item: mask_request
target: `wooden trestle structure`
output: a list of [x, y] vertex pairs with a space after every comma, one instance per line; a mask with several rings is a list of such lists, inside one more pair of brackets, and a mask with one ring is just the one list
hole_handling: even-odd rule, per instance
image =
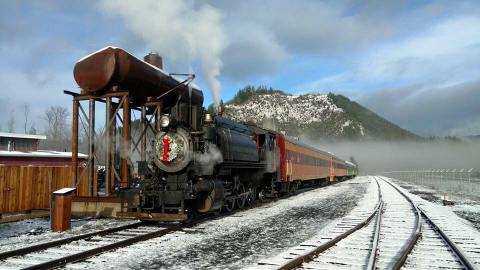
[[[148, 147], [160, 130], [160, 118], [169, 113], [181, 101], [185, 103], [203, 105], [203, 93], [199, 88], [191, 83], [195, 76], [191, 74], [170, 74], [163, 70], [162, 59], [157, 53], [150, 53], [141, 60], [120, 48], [106, 47], [79, 60], [74, 67], [74, 77], [81, 90], [79, 94], [66, 90], [64, 93], [73, 96], [72, 123], [72, 187], [82, 186], [81, 179], [87, 179], [88, 193], [84, 194], [77, 193], [77, 197], [73, 198], [73, 212], [92, 213], [108, 212], [111, 206], [115, 208], [114, 212], [124, 211], [125, 202], [131, 208], [138, 198], [134, 184], [141, 180], [135, 170], [137, 161], [146, 164]], [[86, 170], [81, 170], [78, 165], [79, 139], [85, 137], [79, 132], [84, 132], [88, 147], [88, 158], [86, 162]], [[105, 198], [97, 197], [96, 187], [97, 166], [105, 165]], [[98, 113], [104, 108], [106, 113], [101, 118]], [[175, 76], [186, 77], [183, 81]], [[96, 129], [97, 124], [104, 130]], [[135, 119], [140, 111], [140, 119]], [[81, 175], [86, 172], [88, 177]], [[121, 209], [118, 209], [119, 200]], [[135, 132], [132, 136], [132, 128]]]
[[[76, 93], [68, 91], [63, 92], [73, 97], [72, 124], [72, 167], [73, 173], [72, 186], [77, 187], [80, 179], [78, 163], [79, 143], [79, 127], [83, 127], [88, 143], [88, 158], [86, 162], [88, 186], [88, 196], [96, 196], [93, 192], [93, 185], [100, 153], [104, 154], [105, 174], [105, 196], [112, 196], [115, 188], [128, 188], [130, 179], [134, 176], [132, 169], [135, 165], [131, 158], [134, 154], [138, 154], [141, 162], [147, 159], [147, 135], [149, 129], [155, 135], [159, 129], [158, 125], [161, 111], [162, 102], [149, 100], [132, 102], [131, 93], [113, 88], [102, 95], [92, 95], [88, 93]], [[131, 133], [132, 113], [135, 110], [140, 112], [140, 134], [137, 139], [133, 138]], [[99, 120], [95, 115], [95, 109], [98, 102], [105, 104], [105, 117]], [[97, 134], [95, 126], [104, 120], [104, 129], [102, 134]], [[88, 114], [82, 104], [88, 102]]]

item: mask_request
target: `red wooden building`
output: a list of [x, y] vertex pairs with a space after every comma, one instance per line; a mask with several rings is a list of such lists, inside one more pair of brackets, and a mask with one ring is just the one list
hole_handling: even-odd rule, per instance
[[[71, 166], [72, 152], [63, 152], [44, 150], [39, 150], [39, 145], [41, 140], [45, 140], [47, 136], [43, 135], [21, 134], [0, 132], [0, 165], [19, 166]], [[86, 161], [87, 155], [78, 153], [79, 162]]]

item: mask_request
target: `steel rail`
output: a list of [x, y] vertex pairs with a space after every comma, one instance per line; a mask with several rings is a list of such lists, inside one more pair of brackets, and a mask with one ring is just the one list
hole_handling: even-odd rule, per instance
[[[70, 255], [35, 265], [30, 266], [22, 269], [32, 269], [39, 270], [50, 269], [60, 267], [70, 263], [81, 261], [104, 252], [131, 245], [143, 241], [162, 236], [171, 232], [194, 226], [203, 222], [209, 220], [210, 215], [206, 215], [204, 216], [200, 216], [196, 219], [187, 223], [180, 224], [167, 228], [160, 229], [160, 230], [133, 237], [110, 244]], [[145, 223], [144, 221], [132, 224], [108, 229], [102, 231], [85, 234], [38, 245], [27, 247], [12, 251], [1, 253], [0, 255], [6, 255], [2, 259], [17, 256], [25, 255], [37, 251], [66, 244], [78, 240], [89, 238], [95, 236], [105, 235], [127, 229], [135, 228]], [[226, 216], [248, 209], [247, 207], [242, 209], [235, 209], [234, 211], [214, 216], [213, 218], [220, 218]], [[295, 193], [285, 197], [286, 198], [311, 190], [311, 189], [306, 188]], [[257, 206], [269, 204], [278, 200], [279, 199], [275, 199], [257, 205]]]
[[382, 201], [379, 211], [377, 215], [374, 237], [370, 254], [367, 266], [367, 269], [371, 270], [376, 269], [376, 261], [378, 253], [378, 247], [380, 231], [381, 225], [384, 202]]
[[138, 242], [149, 240], [149, 239], [165, 235], [166, 234], [180, 229], [184, 227], [183, 225], [178, 225], [168, 228], [163, 228], [159, 230], [141, 235], [125, 239], [118, 242], [95, 248], [84, 251], [67, 256], [52, 260], [42, 263], [23, 268], [23, 270], [39, 270], [50, 269], [66, 265], [67, 263], [71, 263], [75, 262], [82, 261], [90, 257], [100, 254], [104, 252], [134, 244]]
[[[465, 254], [460, 247], [457, 246], [441, 229], [427, 214], [424, 210], [419, 207], [415, 207], [419, 212], [419, 214], [425, 218], [425, 219], [434, 229], [455, 254], [459, 259], [464, 268], [470, 270], [477, 269], [474, 265]], [[411, 200], [404, 192], [399, 189], [389, 181], [384, 179], [383, 180], [388, 183], [398, 191], [404, 196], [408, 198], [409, 202]]]
[[453, 240], [451, 240], [435, 222], [428, 216], [424, 210], [419, 207], [419, 209], [421, 213], [425, 218], [425, 219], [434, 229], [441, 237], [445, 242], [450, 249], [454, 251], [456, 255], [465, 269], [472, 270], [477, 269], [467, 256], [465, 254], [460, 247], [459, 247], [455, 244]]
[[416, 244], [418, 240], [421, 236], [422, 219], [420, 210], [410, 197], [389, 181], [381, 177], [382, 180], [391, 186], [401, 194], [412, 206], [415, 210], [416, 214], [416, 227], [414, 231], [411, 235], [406, 246], [403, 246], [400, 252], [401, 255], [395, 263], [392, 269], [399, 270], [403, 266], [408, 256], [411, 252], [413, 248]]
[[116, 227], [94, 232], [88, 233], [66, 238], [38, 244], [0, 253], [0, 260], [6, 259], [12, 257], [26, 255], [26, 254], [46, 249], [67, 244], [71, 242], [84, 239], [89, 238], [96, 236], [100, 236], [120, 231], [128, 229], [136, 228], [145, 223], [142, 222], [135, 223], [122, 226]]
[[[190, 227], [209, 220], [209, 215], [199, 217], [198, 218], [188, 223], [180, 224], [167, 228], [160, 229], [160, 230], [133, 237], [110, 244], [81, 252], [35, 265], [34, 265], [21, 269], [26, 270], [42, 270], [55, 268], [63, 266], [68, 263], [72, 263], [84, 260], [88, 258], [108, 251], [127, 246], [154, 238], [162, 236], [171, 232], [180, 230], [184, 228]], [[214, 218], [219, 218], [230, 215], [248, 208], [238, 209], [231, 212], [218, 215]], [[268, 204], [277, 201], [278, 200], [272, 200], [261, 205]], [[301, 190], [299, 193], [289, 195], [293, 196], [304, 192]], [[139, 222], [140, 225], [143, 222]], [[304, 191], [309, 191], [308, 189]]]
[[382, 194], [380, 191], [380, 186], [377, 179], [375, 178], [379, 192], [380, 199], [382, 200], [378, 215], [377, 216], [375, 230], [374, 237], [370, 254], [369, 259], [367, 264], [367, 268], [368, 270], [372, 270], [376, 268], [376, 261], [378, 254], [378, 245], [380, 237], [380, 231], [382, 218], [383, 208], [384, 204]]
[[380, 187], [377, 180], [376, 181], [378, 189], [379, 197], [378, 203], [370, 215], [365, 219], [349, 230], [343, 233], [323, 244], [317, 247], [311, 251], [303, 255], [299, 256], [283, 265], [278, 268], [278, 270], [288, 270], [296, 268], [300, 266], [305, 262], [311, 261], [318, 255], [332, 247], [337, 243], [348, 236], [369, 224], [369, 223], [373, 218], [376, 214], [381, 215], [381, 209], [383, 209], [383, 201], [381, 192]]
[[[138, 242], [145, 241], [153, 238], [162, 236], [171, 232], [186, 228], [191, 227], [205, 221], [209, 220], [206, 214], [206, 216], [197, 217], [197, 219], [187, 223], [175, 225], [169, 228], [164, 228], [156, 231], [133, 237], [110, 244], [70, 255], [35, 265], [30, 266], [22, 269], [50, 269], [60, 267], [70, 263], [81, 261], [104, 252], [134, 244]], [[1, 253], [0, 254], [0, 260], [7, 259], [13, 257], [25, 255], [50, 248], [59, 246], [79, 240], [90, 238], [94, 236], [100, 236], [124, 230], [138, 227], [146, 223], [141, 221], [140, 222], [99, 231], [80, 235], [67, 238], [39, 244]], [[247, 207], [240, 209], [235, 209], [234, 211], [213, 216], [213, 219], [216, 219], [249, 209], [251, 207]], [[283, 197], [282, 198], [287, 198], [315, 189], [306, 187], [301, 189], [296, 192]], [[269, 204], [278, 200], [280, 198], [275, 198], [261, 203], [257, 202], [254, 206], [255, 207]]]

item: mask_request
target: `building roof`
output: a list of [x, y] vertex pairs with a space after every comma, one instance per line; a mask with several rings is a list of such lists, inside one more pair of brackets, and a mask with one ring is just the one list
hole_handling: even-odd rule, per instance
[[[38, 151], [31, 151], [27, 152], [17, 151], [0, 151], [0, 157], [32, 157], [51, 158], [71, 158], [72, 156], [72, 152], [61, 152], [45, 150], [40, 150]], [[78, 153], [78, 157], [81, 158], [85, 158], [85, 160], [88, 156], [84, 154]]]
[[66, 194], [74, 192], [77, 189], [75, 188], [63, 188], [53, 192], [53, 194], [58, 195], [66, 195]]
[[25, 134], [14, 133], [0, 132], [0, 137], [17, 138], [30, 139], [34, 139], [45, 140], [47, 136], [43, 135]]

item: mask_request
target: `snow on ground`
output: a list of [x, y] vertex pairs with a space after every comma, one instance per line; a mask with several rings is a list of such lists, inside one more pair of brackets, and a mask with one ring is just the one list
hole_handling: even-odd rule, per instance
[[86, 262], [66, 266], [71, 269], [173, 269], [236, 269], [244, 267], [257, 261], [262, 257], [276, 254], [289, 247], [295, 246], [314, 235], [334, 219], [344, 215], [354, 208], [358, 201], [364, 194], [369, 182], [363, 178], [359, 178], [330, 186], [306, 192], [259, 207], [239, 212], [233, 215], [205, 222], [192, 228], [147, 241], [95, 257]]
[[[86, 262], [67, 265], [71, 269], [172, 269], [236, 269], [254, 265], [258, 261], [273, 257], [307, 240], [326, 233], [344, 216], [358, 210], [372, 207], [376, 201], [376, 186], [370, 177], [358, 177], [358, 178], [326, 187], [306, 192], [259, 207], [243, 211], [230, 216], [208, 221], [188, 229], [106, 253], [90, 259]], [[73, 223], [74, 228], [71, 232], [61, 233], [53, 233], [48, 230], [49, 222], [43, 218], [32, 221], [25, 221], [0, 225], [0, 252], [38, 242], [53, 240], [73, 234], [78, 234], [113, 226], [119, 226], [131, 221], [101, 220], [84, 220]], [[435, 201], [431, 202], [422, 198], [424, 194], [432, 190], [418, 189], [424, 193], [408, 195], [435, 219], [449, 221], [439, 224], [451, 237], [472, 239], [460, 246], [466, 250], [477, 250], [480, 255], [480, 232], [474, 229], [471, 223], [457, 216], [455, 212], [458, 208], [444, 206]], [[39, 228], [40, 234], [36, 235], [27, 234], [33, 228]], [[460, 206], [464, 209], [477, 206]], [[480, 263], [480, 258], [474, 258], [475, 262]]]
[[[347, 215], [330, 220], [323, 228], [315, 233], [310, 237], [294, 246], [286, 247], [278, 253], [264, 257], [248, 267], [248, 269], [259, 269], [258, 263], [267, 264], [261, 266], [261, 269], [277, 269], [282, 265], [286, 264], [289, 260], [284, 258], [292, 258], [291, 254], [307, 254], [312, 250], [320, 243], [324, 243], [339, 235], [339, 230], [338, 225], [343, 223], [342, 227], [346, 229], [345, 224], [351, 224], [352, 220], [364, 219], [374, 210], [378, 202], [378, 189], [376, 184], [372, 177], [359, 177], [354, 181], [362, 181], [366, 186], [366, 190], [357, 204]], [[345, 256], [341, 258], [341, 260], [345, 259]], [[301, 243], [302, 247], [298, 247]], [[348, 261], [344, 263], [348, 265]]]
[[3, 252], [20, 248], [26, 246], [60, 239], [86, 233], [92, 232], [98, 230], [125, 225], [137, 221], [131, 220], [98, 219], [81, 219], [72, 221], [72, 230], [65, 232], [52, 232], [50, 229], [50, 220], [47, 218], [39, 218], [37, 219], [27, 220], [9, 223], [0, 224], [0, 252]]
[[[426, 200], [417, 195], [409, 193], [405, 188], [398, 187], [407, 193], [412, 200], [430, 216], [434, 221], [470, 258], [477, 266], [480, 266], [480, 233], [471, 222], [459, 217], [455, 212], [454, 208], [437, 204]], [[385, 179], [390, 180], [395, 183], [395, 179], [384, 177]]]
[[[460, 217], [472, 223], [475, 228], [480, 231], [480, 202], [477, 197], [468, 196], [463, 194], [448, 193], [448, 199], [455, 201], [455, 205], [446, 207], [455, 213]], [[431, 187], [422, 186], [417, 184], [410, 183], [405, 181], [396, 179], [392, 179], [392, 181], [408, 191], [409, 192], [416, 195], [425, 200], [433, 203], [438, 205], [442, 205], [442, 199], [445, 194], [438, 190]]]
[[[414, 202], [420, 207], [426, 211], [429, 215], [447, 234], [453, 240], [462, 248], [475, 264], [480, 265], [480, 233], [473, 228], [471, 223], [457, 216], [454, 212], [453, 208], [433, 203], [423, 199], [419, 196], [410, 193], [404, 189], [400, 188], [405, 191]], [[375, 195], [377, 190], [372, 188], [373, 180], [363, 198], [358, 204], [347, 216], [354, 215], [354, 213], [372, 209], [377, 200]], [[342, 218], [332, 220], [332, 221], [315, 235], [310, 238], [305, 243], [318, 241], [329, 238], [333, 234], [338, 235], [338, 230], [335, 230], [336, 225], [342, 223]], [[398, 193], [385, 183], [380, 182], [385, 203], [389, 201], [394, 197], [401, 197]], [[292, 253], [287, 249], [273, 256], [268, 256], [260, 260], [262, 262], [279, 263], [284, 256], [282, 255]], [[396, 243], [392, 241], [387, 243], [389, 252], [391, 248], [405, 242]], [[248, 269], [258, 269], [258, 264], [252, 264]], [[341, 256], [340, 260], [349, 260], [348, 256]], [[410, 210], [404, 212], [405, 215], [411, 214]], [[372, 180], [375, 177], [365, 177], [365, 179]], [[300, 249], [292, 248], [297, 254]], [[262, 269], [268, 269], [268, 266], [262, 267]], [[382, 223], [386, 223], [385, 216]], [[394, 202], [393, 206], [398, 206]], [[388, 227], [389, 225], [382, 224]], [[389, 180], [394, 179], [385, 178]], [[302, 249], [306, 248], [304, 245]]]

